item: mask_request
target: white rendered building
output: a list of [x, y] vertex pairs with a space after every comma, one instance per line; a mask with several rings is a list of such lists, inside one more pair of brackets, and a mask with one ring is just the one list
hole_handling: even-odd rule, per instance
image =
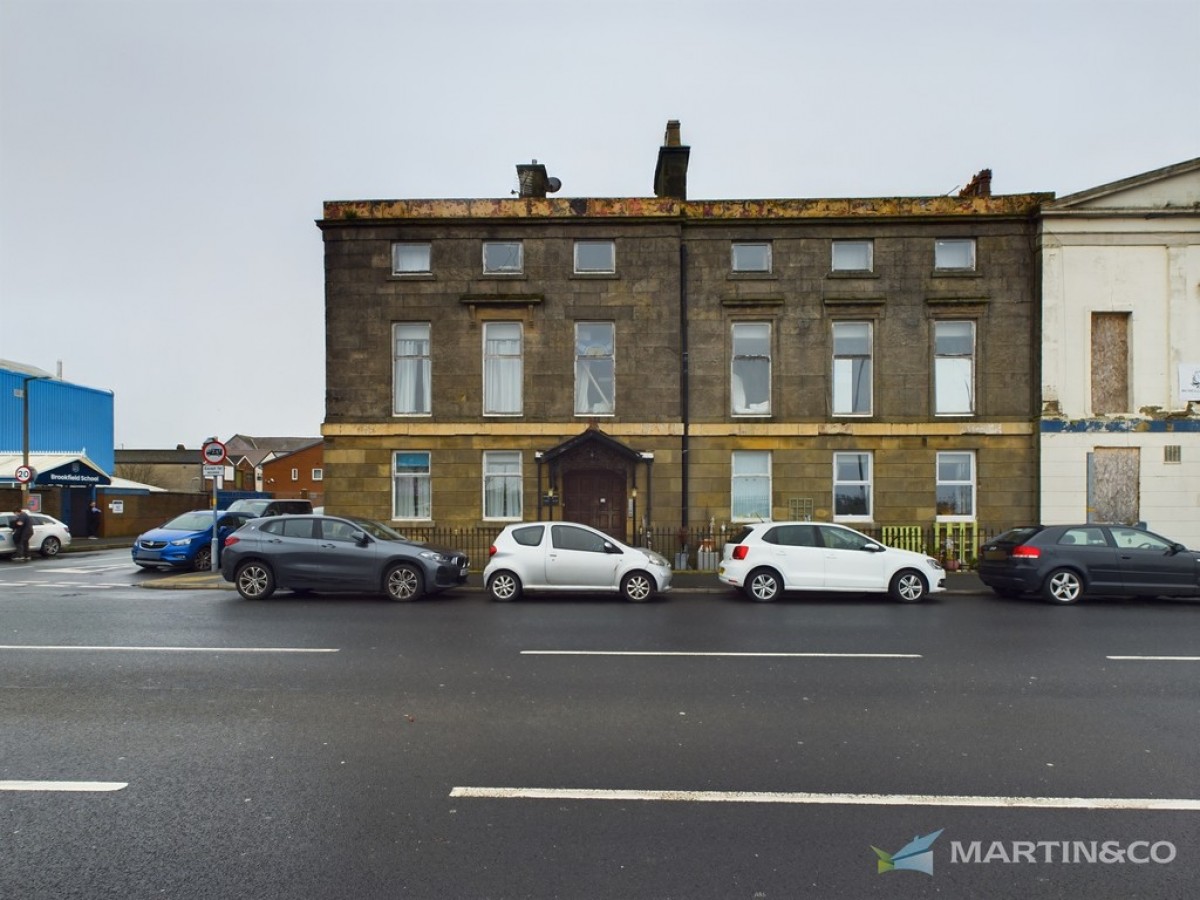
[[1042, 256], [1042, 414], [1040, 424], [1040, 474], [1041, 518], [1044, 523], [1096, 521], [1142, 522], [1151, 530], [1195, 548], [1200, 546], [1200, 158], [1066, 196], [1044, 206], [1040, 239]]

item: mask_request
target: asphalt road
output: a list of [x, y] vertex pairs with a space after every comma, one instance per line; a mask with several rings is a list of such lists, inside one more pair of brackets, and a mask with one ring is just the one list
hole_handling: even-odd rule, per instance
[[[639, 606], [601, 597], [491, 604], [475, 589], [409, 605], [362, 597], [290, 597], [246, 604], [230, 589], [190, 589], [186, 577], [136, 572], [125, 551], [0, 566], [0, 898], [391, 898], [1194, 897], [1200, 894], [1200, 696], [1200, 602], [1095, 602], [1064, 608], [958, 592], [910, 607], [875, 598], [805, 598], [758, 606], [725, 591], [677, 591], [664, 601]], [[938, 833], [930, 845], [932, 874], [905, 868], [898, 852], [910, 841]], [[902, 865], [881, 873], [876, 847]]]

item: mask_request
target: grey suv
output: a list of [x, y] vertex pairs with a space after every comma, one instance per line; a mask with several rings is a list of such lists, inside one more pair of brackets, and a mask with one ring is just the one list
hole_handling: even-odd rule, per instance
[[465, 583], [468, 572], [468, 558], [465, 553], [411, 541], [382, 523], [364, 519], [310, 515], [287, 515], [252, 520], [225, 539], [220, 568], [224, 579], [233, 583], [244, 600], [268, 599], [278, 587], [298, 591], [329, 591], [381, 593], [396, 601], [408, 601]]

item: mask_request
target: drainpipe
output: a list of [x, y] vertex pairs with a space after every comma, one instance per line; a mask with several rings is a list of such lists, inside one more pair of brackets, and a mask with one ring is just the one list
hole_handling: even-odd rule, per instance
[[689, 363], [687, 268], [687, 248], [681, 233], [679, 258], [680, 262], [679, 282], [680, 286], [679, 308], [681, 349], [680, 358], [680, 400], [682, 415], [681, 472], [681, 490], [682, 494], [681, 513], [681, 528], [687, 529], [689, 521], [690, 400]]

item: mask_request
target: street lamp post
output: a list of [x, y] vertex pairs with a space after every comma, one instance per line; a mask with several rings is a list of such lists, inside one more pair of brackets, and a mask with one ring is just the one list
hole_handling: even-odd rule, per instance
[[[40, 380], [48, 380], [50, 376], [42, 375], [22, 376], [21, 396], [22, 400], [22, 466], [28, 470], [30, 462], [30, 430], [29, 423], [30, 419], [29, 386], [30, 382]], [[21, 509], [28, 509], [30, 482], [22, 482], [22, 490]]]

